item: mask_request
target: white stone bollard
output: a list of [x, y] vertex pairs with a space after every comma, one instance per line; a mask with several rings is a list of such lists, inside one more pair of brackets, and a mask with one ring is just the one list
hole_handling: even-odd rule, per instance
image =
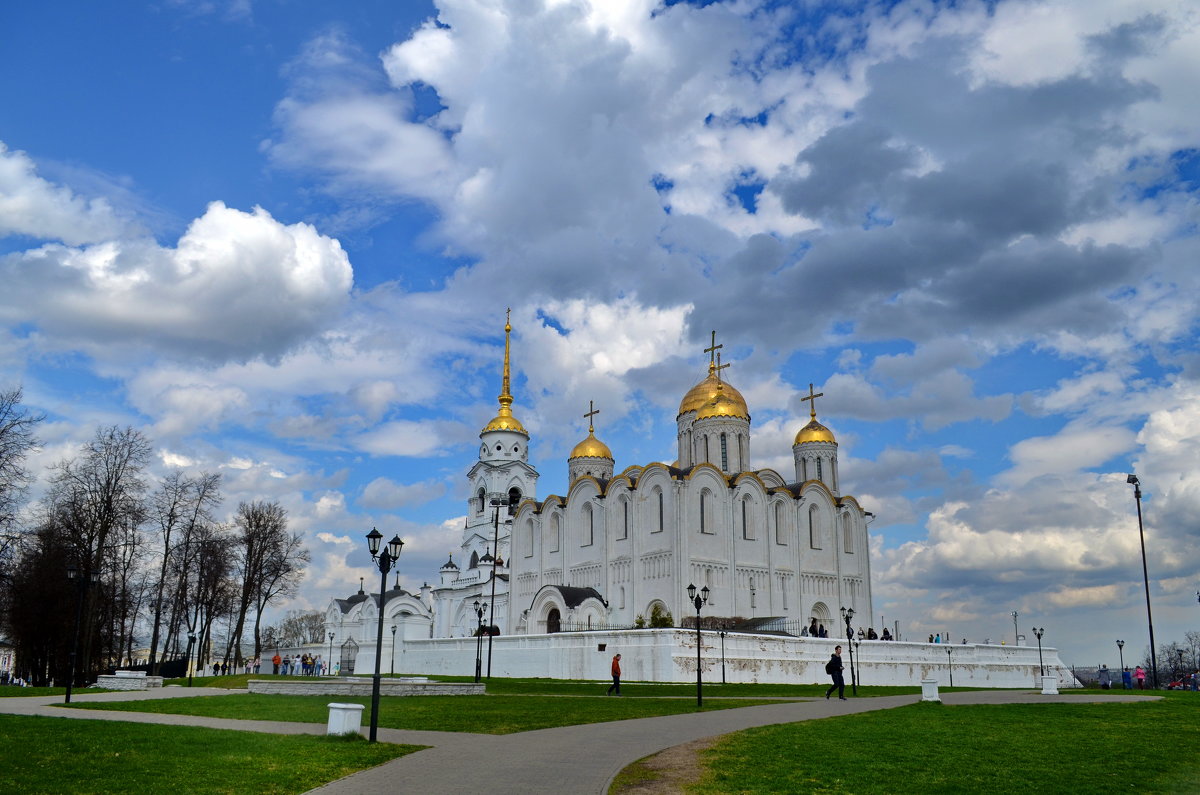
[[1055, 695], [1059, 694], [1057, 676], [1046, 675], [1041, 677], [1042, 681], [1042, 689], [1041, 693], [1045, 695]]
[[940, 702], [937, 680], [933, 679], [921, 679], [922, 693], [921, 702]]
[[327, 728], [327, 735], [335, 735], [358, 734], [360, 730], [362, 713], [365, 705], [348, 703], [328, 703], [329, 713]]

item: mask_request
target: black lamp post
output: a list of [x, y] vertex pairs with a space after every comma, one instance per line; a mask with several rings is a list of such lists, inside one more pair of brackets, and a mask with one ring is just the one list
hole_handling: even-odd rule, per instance
[[1136, 475], [1131, 474], [1127, 475], [1127, 483], [1134, 486], [1134, 494], [1137, 510], [1143, 569], [1146, 598], [1151, 659], [1152, 666], [1151, 671], [1153, 688], [1157, 690], [1157, 667], [1155, 645], [1152, 620], [1151, 606], [1145, 548], [1143, 523], [1141, 507], [1141, 499], [1140, 482]]
[[1010, 614], [1013, 620], [1014, 624], [1014, 645], [1016, 646], [1020, 645], [1020, 637], [1017, 625], [1018, 612], [1014, 610]]
[[390, 676], [394, 678], [394, 667], [395, 645], [395, 641], [397, 626], [393, 624], [391, 627], [392, 640], [391, 659], [391, 669]]
[[719, 633], [721, 644], [721, 656], [722, 684], [726, 684], [725, 648], [725, 638], [726, 632], [722, 629]]
[[952, 647], [948, 645], [945, 649], [948, 658], [949, 676], [949, 687], [953, 688], [953, 678], [952, 655]]
[[706, 585], [698, 593], [694, 584], [690, 584], [687, 588], [688, 597], [696, 609], [696, 633], [697, 655], [697, 707], [702, 706], [701, 636], [700, 618], [702, 606], [707, 603], [710, 591]]
[[193, 631], [189, 631], [188, 636], [187, 661], [188, 669], [188, 687], [192, 687], [193, 676], [192, 651], [198, 635]]
[[1124, 641], [1120, 639], [1115, 640], [1119, 650], [1120, 664], [1120, 669], [1122, 673], [1122, 677], [1124, 677], [1123, 652]]
[[[492, 666], [492, 642], [494, 622], [494, 615], [496, 584], [496, 575], [497, 561], [499, 557], [498, 540], [498, 535], [500, 507], [508, 505], [511, 513], [513, 507], [507, 499], [493, 498], [490, 503], [494, 508], [494, 540], [492, 553], [493, 557], [491, 576], [491, 605], [489, 609], [488, 632], [488, 653], [487, 676], [490, 682]], [[507, 520], [505, 524], [510, 524], [512, 520]]]
[[1041, 640], [1044, 633], [1044, 628], [1039, 628], [1036, 627], [1032, 629], [1038, 641], [1039, 659], [1039, 675], [1044, 677], [1044, 669]]
[[1177, 658], [1177, 673], [1175, 678], [1180, 679], [1182, 678], [1183, 666], [1183, 653], [1184, 653], [1182, 649], [1176, 648]]
[[335, 633], [329, 633], [330, 648], [328, 662], [328, 670], [331, 676], [334, 672], [333, 662], [334, 664], [333, 655], [333, 642], [335, 637]]
[[403, 542], [396, 534], [384, 550], [380, 551], [381, 534], [374, 528], [367, 536], [368, 544], [372, 559], [377, 565], [381, 574], [381, 588], [377, 634], [375, 669], [373, 680], [369, 737], [369, 741], [373, 743], [377, 741], [378, 714], [380, 699], [381, 673], [381, 655], [386, 599], [386, 585], [387, 575], [401, 553]]
[[[855, 640], [854, 644], [857, 657], [857, 679], [861, 681], [861, 641]], [[854, 673], [852, 670], [852, 681], [854, 678]]]
[[853, 608], [849, 608], [841, 607], [841, 611], [846, 627], [847, 647], [851, 658], [850, 663], [852, 678], [852, 693], [857, 696], [856, 686], [857, 682], [854, 666], [854, 658], [853, 635], [851, 624], [852, 619], [855, 614]]
[[70, 655], [69, 674], [66, 686], [64, 703], [70, 703], [76, 670], [76, 665], [83, 605], [85, 594], [89, 587], [99, 581], [99, 572], [91, 571], [87, 577], [81, 577], [79, 569], [73, 564], [68, 566], [67, 571], [68, 580], [75, 583], [77, 588], [77, 608], [75, 618], [72, 649]]
[[475, 683], [481, 682], [482, 664], [482, 641], [484, 624], [483, 623], [483, 614], [488, 608], [487, 602], [482, 604], [476, 599], [474, 603], [474, 608], [477, 615], [478, 623], [476, 635], [477, 635], [477, 653], [475, 671]]

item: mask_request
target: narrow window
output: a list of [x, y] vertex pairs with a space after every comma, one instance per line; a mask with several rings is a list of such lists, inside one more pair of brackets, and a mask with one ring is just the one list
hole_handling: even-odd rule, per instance
[[627, 539], [629, 535], [629, 500], [622, 501], [623, 517], [622, 539]]
[[854, 543], [852, 523], [849, 514], [843, 514], [843, 541], [844, 551], [850, 554], [854, 554]]
[[705, 463], [711, 463], [711, 459], [709, 441], [709, 437], [705, 435], [704, 439], [705, 457]]
[[720, 436], [721, 458], [721, 466], [723, 471], [729, 471], [728, 462], [727, 439], [726, 434], [723, 432]]
[[823, 481], [822, 463], [822, 459], [818, 458], [816, 460], [817, 475], [817, 479]]
[[477, 496], [478, 500], [478, 512], [482, 513], [485, 509], [486, 505], [486, 495], [484, 490], [480, 489]]
[[702, 491], [700, 497], [700, 503], [699, 507], [700, 511], [700, 529], [701, 533], [705, 533], [709, 532], [707, 524], [707, 491]]
[[664, 530], [664, 497], [663, 493], [660, 489], [657, 493], [658, 511], [658, 524], [657, 531], [660, 532]]
[[589, 546], [593, 544], [594, 534], [594, 519], [593, 510], [591, 505], [584, 506], [584, 532], [581, 546]]
[[784, 524], [784, 512], [782, 503], [775, 504], [775, 521], [776, 543], [782, 545], [786, 545], [786, 530]]
[[817, 515], [817, 507], [813, 505], [808, 514], [808, 520], [810, 540], [810, 547], [813, 549], [820, 549], [819, 526]]
[[802, 482], [809, 480], [808, 476], [807, 467], [808, 460], [806, 458], [801, 461], [802, 467]]
[[530, 558], [534, 556], [534, 535], [532, 523], [526, 522], [523, 526], [522, 531], [525, 537], [523, 540], [525, 544], [525, 557]]
[[560, 536], [560, 528], [561, 530], [560, 520], [557, 514], [550, 517], [548, 536], [548, 552], [559, 552]]
[[747, 504], [748, 500], [743, 500], [741, 503], [741, 518], [743, 539], [748, 541], [751, 537], [747, 521], [748, 517]]

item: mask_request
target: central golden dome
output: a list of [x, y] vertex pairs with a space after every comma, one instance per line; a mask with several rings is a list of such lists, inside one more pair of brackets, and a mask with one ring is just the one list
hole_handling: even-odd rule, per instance
[[584, 457], [592, 457], [613, 460], [611, 450], [602, 442], [595, 437], [593, 432], [590, 428], [588, 437], [575, 446], [570, 455], [568, 460]]
[[720, 383], [713, 397], [702, 405], [697, 411], [696, 420], [718, 417], [734, 417], [750, 420], [746, 405], [739, 394], [736, 399], [730, 394], [731, 388], [726, 384]]
[[502, 406], [497, 416], [492, 419], [481, 431], [481, 434], [491, 431], [509, 431], [519, 433], [528, 436], [528, 433], [520, 421], [512, 414], [511, 409], [507, 406]]
[[[721, 394], [721, 403], [727, 407], [721, 411], [721, 415], [743, 417], [749, 419], [748, 407], [742, 395], [732, 385], [717, 378], [715, 369], [711, 366], [708, 376], [689, 390], [680, 403], [678, 415], [682, 415], [691, 411], [697, 411], [718, 397], [718, 390]], [[719, 416], [709, 414], [705, 416]]]

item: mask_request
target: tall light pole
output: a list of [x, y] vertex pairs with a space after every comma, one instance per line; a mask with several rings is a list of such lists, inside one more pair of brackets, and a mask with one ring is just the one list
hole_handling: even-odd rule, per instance
[[1123, 651], [1124, 641], [1119, 638], [1116, 642], [1119, 650], [1120, 664], [1120, 669], [1122, 673], [1122, 676], [1124, 676]]
[[696, 633], [697, 655], [697, 707], [702, 706], [702, 683], [701, 660], [701, 630], [700, 623], [701, 607], [707, 603], [710, 590], [705, 585], [698, 594], [695, 585], [690, 583], [687, 589], [688, 597], [696, 609]]
[[[494, 617], [496, 582], [496, 570], [499, 557], [498, 542], [498, 535], [500, 507], [508, 505], [511, 511], [512, 506], [506, 499], [493, 498], [490, 503], [494, 508], [494, 530], [493, 557], [491, 575], [491, 605], [489, 610], [488, 633], [488, 653], [487, 676], [490, 682], [492, 666], [492, 656]], [[508, 519], [507, 524], [512, 521]]]
[[333, 661], [333, 642], [335, 637], [335, 633], [329, 633], [330, 648], [328, 662], [328, 670], [331, 676], [334, 672]]
[[187, 686], [192, 687], [192, 646], [196, 645], [196, 632], [187, 633]]
[[722, 629], [719, 633], [721, 645], [721, 656], [722, 684], [726, 684], [725, 648], [725, 638], [726, 632]]
[[77, 607], [75, 619], [72, 649], [70, 655], [69, 674], [66, 686], [64, 703], [70, 703], [76, 670], [76, 665], [83, 605], [86, 591], [94, 584], [99, 581], [99, 572], [92, 570], [88, 576], [79, 576], [82, 572], [72, 563], [67, 569], [67, 579], [77, 585]]
[[1040, 628], [1034, 627], [1032, 630], [1038, 640], [1039, 660], [1039, 675], [1044, 677], [1044, 668], [1042, 652], [1042, 646], [1041, 642], [1044, 632], [1044, 628]]
[[1019, 635], [1019, 631], [1017, 625], [1018, 612], [1014, 610], [1010, 614], [1013, 620], [1014, 626], [1014, 646], [1019, 645], [1020, 636]]
[[841, 607], [840, 612], [845, 622], [846, 628], [847, 645], [850, 656], [850, 665], [852, 677], [852, 691], [854, 695], [857, 695], [856, 687], [857, 683], [854, 666], [854, 658], [853, 635], [851, 624], [852, 619], [855, 613], [853, 608]]
[[477, 653], [475, 671], [475, 683], [481, 682], [482, 660], [482, 641], [484, 625], [483, 622], [483, 614], [489, 608], [486, 603], [481, 604], [478, 600], [475, 600], [473, 605], [477, 616], [478, 622], [476, 634], [477, 638]]
[[391, 627], [392, 640], [391, 659], [391, 667], [390, 676], [394, 678], [394, 668], [395, 646], [395, 640], [397, 627], [394, 623]]
[[1150, 595], [1146, 557], [1141, 502], [1140, 482], [1136, 475], [1130, 473], [1127, 477], [1127, 483], [1134, 486], [1134, 495], [1137, 508], [1138, 521], [1147, 609], [1149, 636], [1152, 668], [1151, 669], [1153, 687], [1157, 690], [1157, 669], [1156, 654], [1152, 620]]
[[949, 674], [949, 687], [953, 687], [953, 679], [952, 656], [952, 646], [948, 645], [945, 649], [948, 658]]
[[372, 561], [376, 563], [381, 573], [381, 587], [377, 634], [376, 655], [372, 691], [372, 701], [369, 734], [369, 742], [373, 743], [377, 741], [378, 714], [380, 699], [381, 673], [381, 655], [384, 624], [384, 616], [387, 594], [386, 585], [387, 575], [400, 555], [404, 543], [397, 534], [381, 552], [380, 545], [383, 536], [374, 527], [367, 539]]

